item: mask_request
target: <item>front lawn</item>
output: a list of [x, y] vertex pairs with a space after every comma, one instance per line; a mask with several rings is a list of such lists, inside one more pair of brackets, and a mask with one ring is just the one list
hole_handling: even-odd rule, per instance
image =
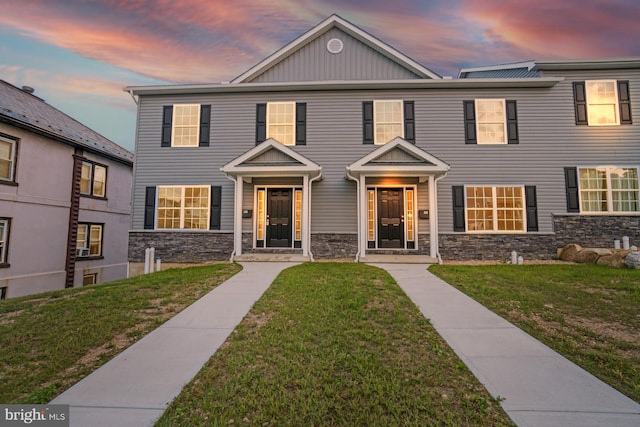
[[307, 263], [283, 271], [224, 344], [194, 379], [173, 402], [157, 424], [162, 426], [228, 425], [283, 426], [388, 426], [392, 425], [415, 426], [513, 425], [498, 404], [456, 356], [415, 306], [385, 271], [367, 265], [347, 263]]
[[438, 265], [430, 267], [430, 271], [574, 362], [636, 401], [640, 403], [640, 270], [618, 269], [597, 265], [519, 265], [458, 266]]
[[240, 270], [240, 266], [233, 264], [217, 264], [186, 269], [174, 269], [104, 284], [46, 293], [33, 296], [0, 301], [0, 404], [46, 403], [187, 306]]

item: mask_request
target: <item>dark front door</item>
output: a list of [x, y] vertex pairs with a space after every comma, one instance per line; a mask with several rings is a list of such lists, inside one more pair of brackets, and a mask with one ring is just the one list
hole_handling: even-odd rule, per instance
[[378, 245], [379, 248], [404, 248], [404, 212], [403, 189], [381, 189], [378, 189], [378, 234], [379, 238]]
[[292, 212], [291, 189], [268, 189], [267, 204], [267, 224], [266, 247], [291, 247], [292, 231]]

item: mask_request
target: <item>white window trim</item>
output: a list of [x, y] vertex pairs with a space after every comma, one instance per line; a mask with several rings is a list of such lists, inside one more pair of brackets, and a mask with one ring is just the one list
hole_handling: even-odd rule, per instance
[[[508, 143], [507, 124], [507, 120], [506, 99], [490, 98], [478, 98], [474, 100], [475, 115], [476, 139], [478, 145], [505, 145]], [[479, 128], [480, 124], [495, 124], [496, 122], [480, 122], [478, 111], [479, 113], [478, 103], [485, 101], [498, 101], [502, 102], [503, 108], [504, 113], [502, 119], [504, 140], [500, 142], [481, 142], [479, 136], [480, 135]]]
[[[164, 231], [177, 231], [200, 232], [210, 231], [208, 225], [205, 229], [189, 228], [184, 228], [184, 215], [185, 205], [184, 201], [185, 197], [185, 188], [206, 188], [208, 196], [209, 204], [208, 202], [206, 224], [210, 224], [211, 214], [211, 185], [160, 185], [156, 187], [156, 193], [154, 221], [154, 229]], [[180, 224], [180, 228], [158, 228], [159, 214], [159, 208], [160, 188], [181, 188]]]
[[269, 122], [270, 110], [273, 107], [277, 105], [293, 105], [292, 111], [293, 111], [291, 127], [292, 126], [293, 141], [290, 145], [280, 141], [283, 145], [288, 146], [296, 146], [296, 102], [292, 101], [287, 101], [285, 102], [267, 102], [266, 121], [266, 135], [267, 139], [272, 138], [270, 134], [270, 125], [288, 126], [288, 123], [280, 123], [274, 124]]
[[10, 218], [0, 218], [0, 223], [4, 223], [3, 232], [0, 236], [0, 244], [1, 248], [0, 259], [0, 264], [4, 264], [8, 262], [7, 259], [8, 243], [8, 239], [10, 231], [10, 226], [11, 222]]
[[[609, 79], [603, 79], [601, 80], [585, 80], [585, 96], [587, 115], [587, 120], [588, 126], [593, 126], [597, 127], [606, 126], [620, 126], [620, 107], [617, 80]], [[589, 100], [589, 92], [588, 88], [589, 84], [596, 84], [599, 83], [613, 83], [615, 102], [614, 110], [615, 118], [615, 123], [590, 123], [590, 115], [589, 113], [591, 104], [592, 104]]]
[[[200, 138], [201, 104], [173, 104], [172, 118], [171, 141], [171, 147], [176, 148], [189, 148], [198, 147]], [[196, 135], [194, 144], [186, 145], [175, 145], [175, 132], [177, 128], [190, 128], [195, 125], [176, 125], [176, 118], [177, 108], [175, 107], [197, 107], [198, 117], [196, 125]]]
[[[465, 221], [465, 232], [471, 234], [527, 234], [527, 230], [528, 226], [527, 221], [526, 190], [524, 185], [494, 184], [473, 184], [464, 186]], [[523, 205], [522, 209], [523, 217], [523, 230], [498, 230], [498, 217], [497, 213], [498, 211], [496, 200], [497, 197], [495, 189], [499, 187], [506, 188], [521, 188], [522, 192], [522, 199]], [[474, 188], [476, 187], [492, 187], [493, 209], [494, 214], [493, 223], [494, 230], [469, 230], [469, 220], [467, 200], [467, 192], [468, 188]]]
[[[631, 211], [627, 212], [623, 211], [613, 211], [613, 191], [611, 187], [610, 169], [635, 169], [640, 182], [640, 166], [635, 165], [627, 166], [629, 165], [585, 166], [576, 166], [577, 173], [578, 189], [578, 201], [580, 212], [580, 214], [598, 216], [640, 216], [640, 211]], [[580, 177], [580, 169], [606, 169], [607, 191], [607, 211], [586, 211], [582, 210], [582, 189]]]
[[[366, 188], [368, 202], [368, 190], [374, 190], [374, 236], [375, 248], [366, 248], [369, 250], [378, 250], [385, 251], [402, 250], [415, 251], [419, 249], [419, 219], [417, 214], [418, 212], [418, 190], [417, 185], [405, 184], [393, 185], [393, 184], [386, 185], [367, 185]], [[378, 248], [378, 189], [384, 188], [401, 188], [403, 191], [403, 213], [405, 220], [403, 221], [404, 239], [404, 248]], [[408, 248], [407, 231], [407, 207], [406, 190], [408, 189], [413, 190], [413, 201], [414, 241], [414, 248]], [[367, 234], [365, 237], [367, 240], [367, 247], [368, 245], [368, 226], [367, 229]], [[368, 206], [365, 206], [367, 215], [366, 216], [368, 219]]]
[[[376, 129], [378, 123], [376, 120], [376, 112], [378, 104], [385, 103], [392, 103], [392, 102], [400, 104], [400, 121], [401, 133], [399, 137], [403, 138], [405, 137], [404, 133], [405, 129], [404, 122], [404, 100], [373, 100], [373, 127], [374, 145], [384, 145], [391, 141], [380, 142], [378, 141]], [[392, 122], [388, 124], [396, 124]]]
[[14, 182], [15, 178], [14, 174], [15, 172], [15, 166], [17, 141], [7, 138], [0, 136], [0, 141], [2, 141], [11, 144], [11, 150], [9, 162], [10, 162], [9, 169], [9, 178], [0, 177], [0, 180], [8, 182]]

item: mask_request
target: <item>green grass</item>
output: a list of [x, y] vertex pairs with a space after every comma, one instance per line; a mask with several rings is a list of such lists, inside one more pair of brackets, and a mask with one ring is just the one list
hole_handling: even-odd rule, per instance
[[98, 285], [53, 292], [33, 296], [0, 301], [0, 403], [46, 403], [130, 345], [241, 269], [237, 264], [217, 264], [187, 269], [175, 269]]
[[226, 342], [170, 406], [157, 424], [161, 426], [271, 425], [286, 426], [393, 426], [417, 426], [512, 425], [500, 406], [483, 388], [386, 272], [370, 266], [346, 263], [307, 263], [283, 271]]
[[640, 401], [640, 270], [618, 269], [597, 265], [525, 265], [455, 266], [439, 265], [429, 268], [432, 272], [571, 360], [636, 401]]

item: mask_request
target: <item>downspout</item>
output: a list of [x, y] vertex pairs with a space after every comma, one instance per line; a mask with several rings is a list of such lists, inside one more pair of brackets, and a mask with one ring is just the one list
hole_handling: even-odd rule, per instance
[[[434, 179], [434, 191], [436, 194], [434, 194], [434, 200], [436, 205], [434, 211], [436, 213], [435, 218], [435, 223], [436, 233], [439, 233], [438, 219], [437, 200], [438, 200], [437, 196], [437, 185], [439, 180], [445, 177], [446, 177], [447, 173], [446, 171], [444, 174]], [[442, 264], [443, 263], [442, 258], [439, 251], [439, 240], [438, 238], [438, 242], [436, 255], [438, 260], [438, 264]]]
[[346, 174], [347, 178], [356, 182], [357, 190], [357, 231], [358, 241], [357, 245], [358, 249], [357, 254], [356, 252], [355, 262], [359, 262], [360, 255], [360, 239], [362, 238], [361, 233], [361, 215], [360, 208], [361, 210], [360, 201], [360, 192], [361, 190], [359, 184], [359, 179], [358, 179], [350, 174], [348, 168]]
[[322, 177], [322, 171], [320, 171], [317, 176], [309, 180], [308, 185], [309, 186], [308, 193], [308, 201], [309, 205], [308, 214], [309, 215], [308, 222], [309, 226], [308, 227], [307, 244], [307, 248], [309, 255], [310, 261], [313, 262], [314, 260], [313, 254], [311, 250], [311, 204], [312, 196], [311, 198], [312, 188], [312, 183]]
[[[237, 178], [227, 174], [224, 175], [229, 179], [234, 182], [234, 201], [235, 199], [235, 192], [237, 180]], [[234, 262], [234, 257], [236, 252], [235, 249], [235, 245], [234, 243], [232, 254], [231, 254], [229, 262], [232, 263]], [[235, 201], [234, 204], [234, 236], [237, 228], [235, 223], [237, 215], [236, 216], [235, 209]], [[240, 179], [242, 179], [241, 176]]]

